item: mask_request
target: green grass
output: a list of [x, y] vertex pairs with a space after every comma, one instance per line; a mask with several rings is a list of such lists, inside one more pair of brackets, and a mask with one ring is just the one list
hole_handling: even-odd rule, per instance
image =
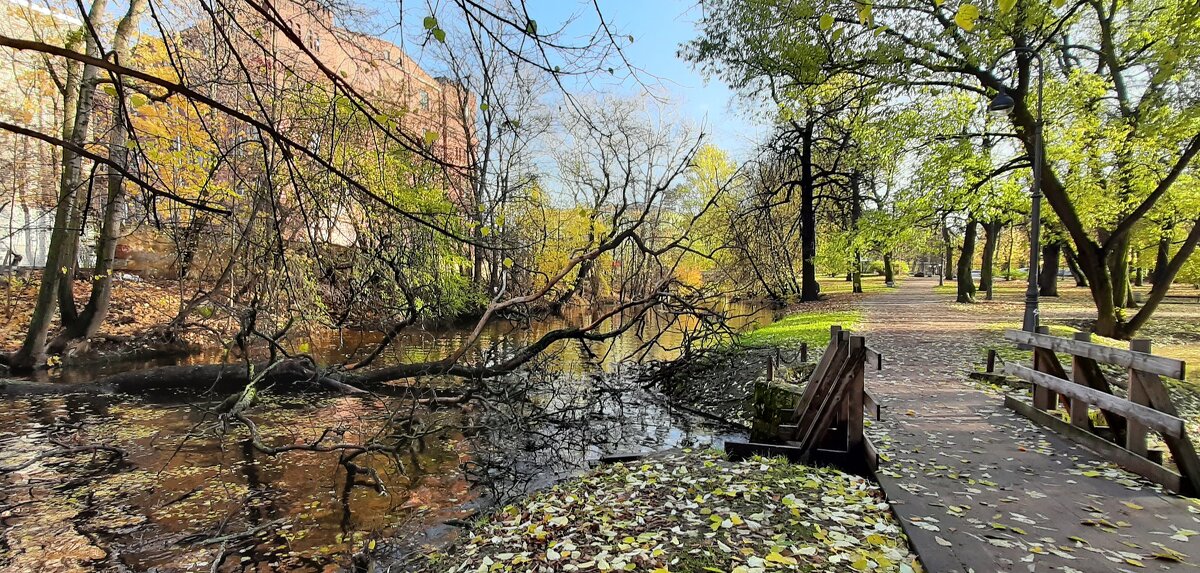
[[861, 312], [857, 310], [845, 310], [841, 311], [810, 311], [793, 314], [773, 323], [744, 334], [739, 338], [738, 343], [745, 347], [759, 348], [766, 347], [795, 347], [806, 341], [810, 347], [820, 347], [828, 344], [830, 337], [830, 328], [834, 325], [839, 325], [846, 329], [855, 329], [861, 320]]
[[[826, 275], [818, 277], [822, 294], [831, 294], [852, 293], [853, 282], [844, 281], [844, 276], [832, 277]], [[863, 275], [861, 281], [864, 293], [869, 294], [894, 292], [896, 287], [887, 287], [883, 276], [873, 275]], [[904, 277], [896, 276], [896, 286], [902, 283]]]

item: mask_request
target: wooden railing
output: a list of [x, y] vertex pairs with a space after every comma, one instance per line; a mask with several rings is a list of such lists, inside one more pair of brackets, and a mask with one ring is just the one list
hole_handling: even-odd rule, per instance
[[[1119, 465], [1177, 492], [1193, 494], [1200, 491], [1200, 466], [1194, 446], [1160, 376], [1183, 379], [1186, 372], [1185, 362], [1151, 354], [1150, 341], [1132, 340], [1128, 350], [1091, 343], [1088, 333], [1080, 333], [1073, 339], [1050, 336], [1043, 329], [1039, 333], [1011, 330], [1006, 332], [1005, 338], [1033, 351], [1033, 368], [1007, 363], [1005, 372], [1032, 384], [1032, 405], [1007, 395], [1006, 406], [1107, 457]], [[1100, 364], [1115, 365], [1128, 371], [1125, 397], [1113, 393], [1114, 382], [1105, 376]], [[1148, 451], [1147, 438], [1150, 431], [1158, 433], [1169, 450], [1176, 469], [1163, 465], [1161, 452]], [[1058, 353], [1070, 356], [1071, 368], [1069, 376], [1058, 357]], [[1098, 426], [1089, 414], [1094, 406], [1106, 424]], [[1066, 413], [1068, 421], [1047, 412], [1057, 410], [1061, 404]]]
[[751, 443], [726, 442], [726, 451], [739, 458], [753, 454], [784, 455], [796, 461], [806, 462], [816, 458], [852, 465], [864, 464], [872, 471], [878, 466], [878, 454], [864, 434], [864, 413], [879, 420], [882, 406], [864, 387], [865, 368], [869, 365], [876, 369], [882, 369], [882, 355], [865, 346], [865, 339], [834, 325], [831, 329], [831, 340], [802, 389], [795, 387], [795, 405], [785, 417], [787, 421], [779, 425], [775, 436], [762, 436], [776, 443]]

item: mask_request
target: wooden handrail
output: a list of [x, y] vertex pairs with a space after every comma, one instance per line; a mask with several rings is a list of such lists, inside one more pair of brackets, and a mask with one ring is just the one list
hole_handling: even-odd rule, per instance
[[1019, 365], [1010, 363], [1005, 366], [1006, 373], [1074, 399], [1080, 400], [1104, 409], [1138, 421], [1166, 436], [1179, 439], [1184, 433], [1184, 420], [1152, 408], [1137, 404], [1113, 395]]
[[1185, 362], [1179, 360], [1087, 342], [1016, 330], [1006, 330], [1005, 339], [1022, 344], [1047, 349], [1057, 352], [1090, 358], [1099, 362], [1107, 363], [1182, 380], [1185, 376], [1186, 370]]

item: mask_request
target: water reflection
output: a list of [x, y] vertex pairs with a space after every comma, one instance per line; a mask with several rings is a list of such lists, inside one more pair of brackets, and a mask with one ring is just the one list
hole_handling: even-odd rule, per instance
[[[434, 526], [575, 473], [603, 454], [720, 445], [729, 430], [673, 409], [660, 398], [629, 383], [638, 365], [627, 357], [657, 333], [664, 343], [643, 353], [650, 358], [670, 358], [684, 335], [658, 322], [603, 344], [557, 343], [537, 367], [488, 384], [520, 389], [526, 400], [423, 412], [416, 422], [432, 432], [398, 455], [373, 454], [355, 462], [376, 472], [385, 494], [371, 487], [346, 487], [347, 475], [336, 454], [300, 452], [268, 457], [254, 450], [237, 427], [221, 437], [213, 410], [219, 398], [168, 394], [135, 397], [78, 395], [22, 398], [0, 404], [0, 460], [19, 460], [54, 447], [51, 440], [115, 445], [129, 453], [125, 467], [90, 477], [80, 470], [88, 460], [75, 458], [71, 464], [39, 462], [5, 478], [2, 502], [8, 510], [0, 563], [15, 570], [87, 570], [100, 565], [142, 571], [210, 571], [218, 558], [221, 571], [321, 571], [331, 564], [348, 568], [353, 554], [377, 541], [400, 539], [414, 545], [451, 530]], [[268, 395], [251, 414], [271, 444], [308, 443], [332, 427], [347, 441], [360, 441], [390, 430], [394, 411], [414, 408], [410, 401], [342, 396]], [[380, 361], [436, 359], [458, 347], [468, 334], [467, 328], [407, 333]], [[325, 364], [347, 361], [369, 351], [379, 334], [350, 332], [310, 341], [313, 356]], [[481, 349], [510, 350], [566, 322], [557, 320], [528, 324], [501, 322], [487, 328]], [[47, 529], [106, 551], [78, 551], [63, 557], [61, 548], [23, 534]], [[141, 365], [124, 363], [61, 372], [61, 381], [76, 382]], [[771, 318], [770, 313], [735, 307], [738, 328]], [[181, 362], [208, 362], [212, 354], [187, 357]], [[32, 568], [56, 558], [60, 569]]]

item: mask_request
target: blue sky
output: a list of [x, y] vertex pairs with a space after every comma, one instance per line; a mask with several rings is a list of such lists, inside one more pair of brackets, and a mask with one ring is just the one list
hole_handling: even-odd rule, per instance
[[[658, 96], [666, 98], [677, 113], [698, 126], [702, 126], [712, 142], [739, 158], [744, 158], [766, 132], [761, 123], [733, 106], [734, 94], [718, 80], [707, 81], [687, 63], [676, 57], [679, 45], [696, 37], [695, 21], [702, 15], [694, 0], [599, 0], [599, 5], [614, 33], [634, 36], [634, 42], [625, 46], [625, 53], [632, 65], [645, 71], [640, 77]], [[556, 30], [575, 15], [579, 17], [567, 30], [568, 34], [586, 35], [594, 31], [596, 21], [590, 0], [526, 0], [530, 15], [536, 20], [541, 31]], [[396, 21], [399, 14], [397, 0], [361, 0], [371, 9], [379, 11], [378, 24], [385, 26]], [[411, 32], [414, 26], [418, 28], [428, 9], [423, 2], [404, 2], [404, 26]], [[597, 90], [629, 96], [643, 89], [634, 81], [626, 81], [619, 85], [595, 86]], [[418, 62], [422, 60], [420, 47], [411, 45], [411, 36], [406, 49]]]
[[[698, 125], [703, 124], [712, 141], [723, 148], [738, 155], [750, 149], [760, 138], [763, 128], [743, 111], [739, 112], [732, 104], [735, 94], [717, 79], [706, 81], [701, 74], [676, 56], [680, 44], [697, 37], [695, 23], [702, 14], [695, 0], [601, 0], [599, 4], [606, 19], [622, 33], [634, 36], [634, 42], [626, 47], [626, 55], [632, 64], [646, 72], [642, 77], [654, 89], [667, 97], [680, 113]], [[562, 21], [567, 16], [565, 6], [577, 12], [587, 8], [562, 0], [530, 0], [530, 8]], [[640, 87], [630, 84], [625, 89], [630, 93]]]

